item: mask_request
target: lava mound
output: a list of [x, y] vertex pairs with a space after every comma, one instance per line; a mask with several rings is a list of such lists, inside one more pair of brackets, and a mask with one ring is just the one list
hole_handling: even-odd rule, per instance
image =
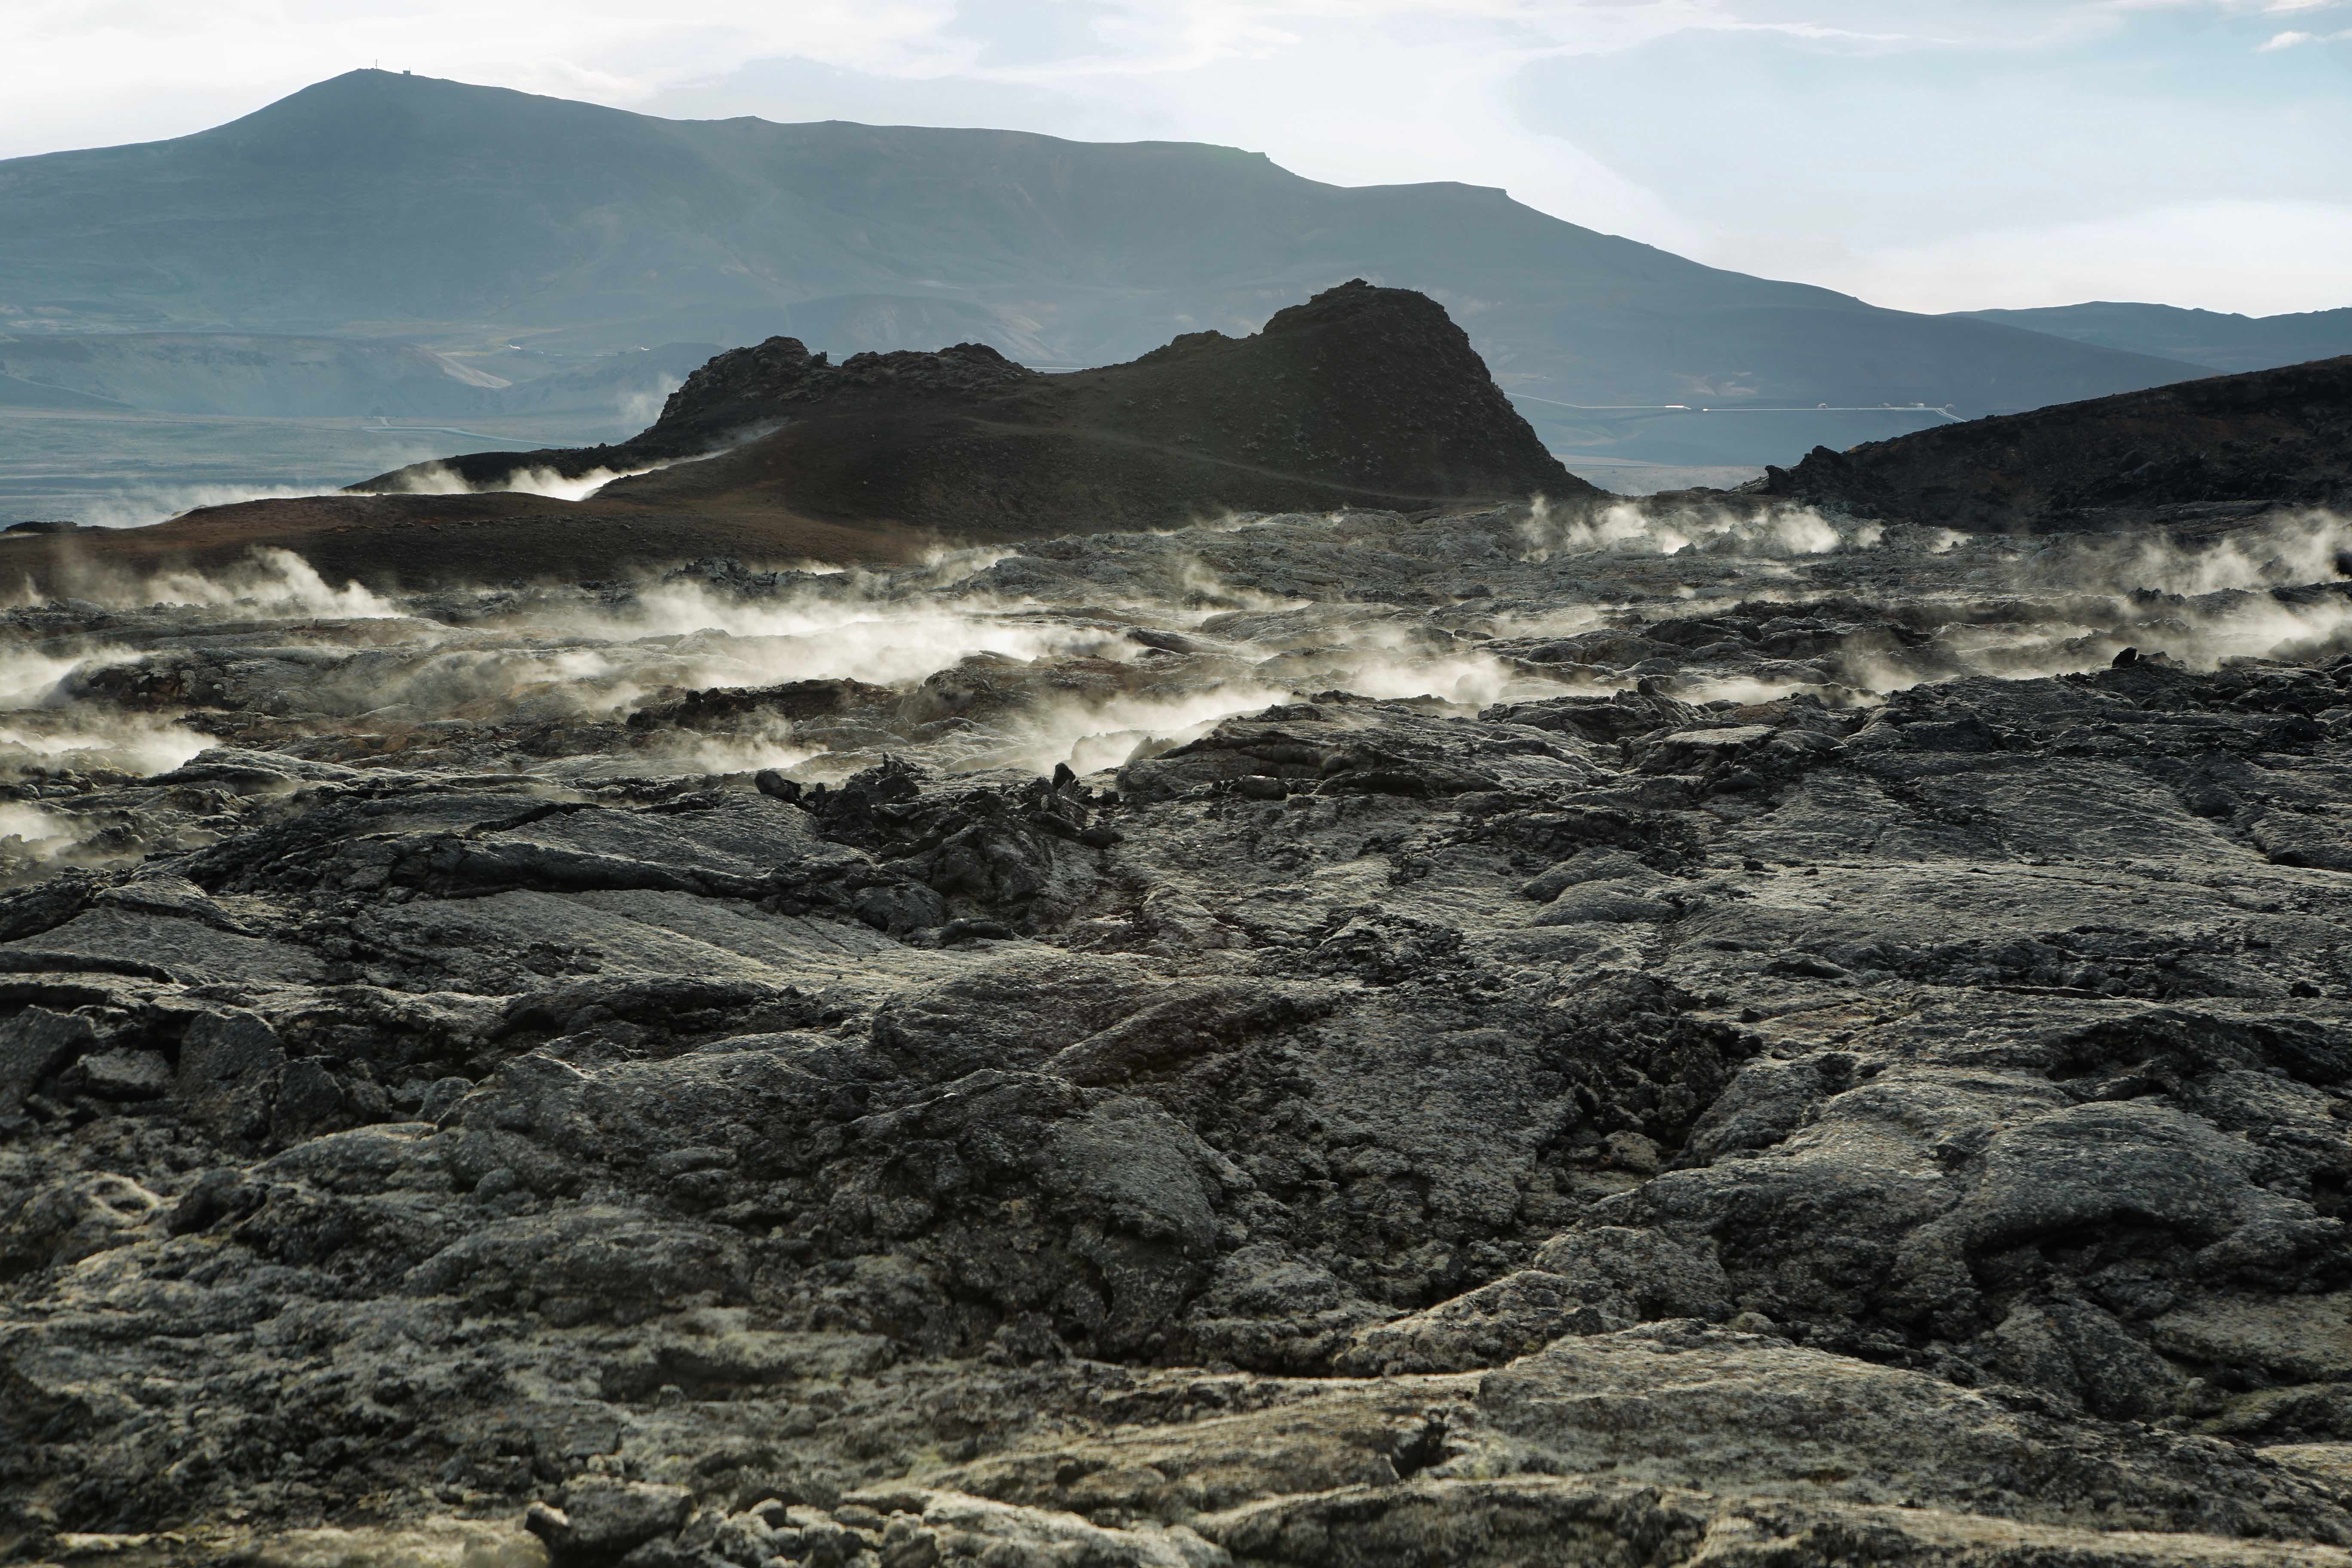
[[837, 524], [914, 527], [967, 538], [1019, 538], [1083, 528], [1175, 525], [1226, 510], [1272, 511], [1369, 506], [1412, 509], [1455, 501], [1594, 493], [1560, 466], [1496, 387], [1463, 331], [1426, 295], [1352, 281], [1277, 313], [1253, 337], [1191, 332], [1130, 363], [1054, 376], [1026, 369], [974, 342], [933, 353], [861, 353], [835, 366], [788, 337], [717, 356], [678, 389], [654, 426], [614, 447], [472, 455], [390, 473], [354, 489], [378, 492], [419, 489], [436, 467], [480, 490], [513, 489], [517, 473], [639, 472], [598, 492], [604, 504], [652, 510], [748, 511]]
[[[335, 494], [207, 507], [151, 528], [12, 541], [2, 563], [42, 592], [86, 595], [164, 569], [232, 570], [260, 548], [293, 551], [326, 577], [389, 589], [620, 577], [709, 557], [880, 563], [912, 561], [944, 542], [998, 542], [1106, 530], [1171, 527], [1244, 511], [1422, 510], [1468, 501], [1603, 495], [1563, 468], [1496, 385], [1464, 332], [1425, 295], [1352, 281], [1278, 313], [1254, 337], [1191, 332], [1130, 363], [1058, 375], [1032, 371], [973, 342], [932, 353], [860, 353], [837, 365], [787, 337], [719, 355], [688, 377], [651, 427], [614, 446], [468, 454], [394, 471]], [[583, 500], [561, 499], [615, 475]]]
[[1818, 447], [1792, 468], [1769, 468], [1760, 488], [1767, 493], [1883, 517], [1978, 531], [2063, 531], [2165, 523], [2216, 511], [2256, 511], [2278, 505], [2340, 505], [2352, 501], [2352, 355], [2248, 374], [2211, 378], [1922, 431], [1840, 453]]

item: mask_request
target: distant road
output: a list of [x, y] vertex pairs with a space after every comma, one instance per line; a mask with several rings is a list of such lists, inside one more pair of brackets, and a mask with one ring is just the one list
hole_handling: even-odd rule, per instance
[[454, 427], [379, 424], [360, 428], [372, 431], [444, 433], [473, 439], [501, 440], [509, 438]]
[[1680, 405], [1580, 405], [1525, 394], [1507, 394], [1510, 398], [1586, 411], [1633, 411], [1726, 413], [1777, 413], [1860, 412], [1936, 413], [1955, 422], [1965, 422], [1948, 406], [1917, 405], [1783, 406], [1728, 406], [1723, 407]]

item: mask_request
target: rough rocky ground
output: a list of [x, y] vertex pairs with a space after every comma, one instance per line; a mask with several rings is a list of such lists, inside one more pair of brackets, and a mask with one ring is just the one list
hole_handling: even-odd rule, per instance
[[765, 573], [716, 561], [635, 583], [384, 599], [323, 583], [294, 559], [6, 614], [0, 962], [0, 1558], [35, 1563], [868, 1567], [1284, 1564], [2352, 1564], [2352, 603], [2331, 518], [2278, 513], [2169, 537], [2021, 542], [1687, 499], [1591, 514], [1286, 515], [1221, 529], [1063, 539], [883, 572]]

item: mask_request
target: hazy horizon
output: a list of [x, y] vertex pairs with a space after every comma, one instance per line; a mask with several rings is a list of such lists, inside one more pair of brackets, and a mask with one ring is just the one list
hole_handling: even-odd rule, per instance
[[692, 0], [655, 18], [607, 0], [521, 0], [484, 7], [444, 0], [388, 0], [362, 16], [330, 0], [177, 9], [148, 0], [47, 0], [0, 66], [0, 157], [164, 139], [230, 121], [318, 79], [371, 65], [607, 104], [664, 117], [992, 126], [1095, 141], [1185, 140], [1248, 147], [1307, 177], [1347, 185], [1444, 180], [1497, 186], [1549, 215], [1733, 269], [1837, 288], [1885, 306], [1935, 311], [2130, 300], [2258, 315], [2352, 306], [2352, 0], [1993, 0], [1974, 5], [1773, 0], [1381, 0], [1347, 5], [1328, 0], [909, 0], [860, 6], [831, 0], [780, 12], [738, 0]]

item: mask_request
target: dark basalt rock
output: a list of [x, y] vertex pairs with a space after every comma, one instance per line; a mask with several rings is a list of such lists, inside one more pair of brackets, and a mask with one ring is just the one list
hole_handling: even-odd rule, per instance
[[1973, 531], [2045, 531], [2113, 528], [2150, 521], [2196, 523], [2284, 504], [2352, 504], [2352, 356], [2220, 377], [1939, 427], [1839, 453], [1818, 447], [1791, 468], [1769, 468], [1759, 491], [1874, 516]]
[[[1251, 517], [1244, 526], [1065, 537], [887, 572], [754, 571], [725, 560], [595, 585], [425, 593], [323, 615], [318, 597], [0, 612], [26, 668], [72, 667], [0, 730], [0, 1560], [738, 1568], [1279, 1568], [1573, 1563], [2166, 1568], [2335, 1563], [2352, 1544], [2352, 597], [2306, 521], [2226, 528], [2210, 558], [1856, 523], [1753, 497], [1618, 514], [1616, 548], [1535, 507]], [[1196, 339], [1154, 358], [1177, 371], [1234, 347]], [[2263, 585], [2188, 595], [2227, 569]]]
[[[148, 528], [13, 536], [8, 567], [45, 592], [74, 597], [168, 569], [248, 574], [257, 549], [296, 552], [324, 576], [390, 592], [617, 580], [732, 560], [738, 579], [709, 584], [738, 592], [776, 574], [741, 568], [793, 560], [897, 563], [926, 559], [944, 543], [1039, 541], [1108, 529], [1177, 527], [1243, 512], [1433, 512], [1478, 500], [1522, 504], [1542, 495], [1564, 516], [1601, 493], [1567, 472], [1496, 386], [1464, 332], [1425, 295], [1353, 281], [1276, 314], [1259, 333], [1240, 339], [1194, 332], [1131, 363], [1053, 375], [1029, 371], [984, 346], [856, 355], [837, 365], [782, 337], [715, 357], [681, 385], [656, 423], [633, 440], [597, 447], [468, 454], [380, 476], [341, 494], [211, 506]], [[209, 699], [211, 671], [199, 664], [90, 679], [139, 682], [159, 701]], [[602, 485], [583, 500], [548, 496], [548, 476]]]
[[[655, 425], [630, 441], [603, 447], [464, 455], [442, 465], [478, 488], [500, 489], [514, 470], [550, 469], [568, 477], [699, 460], [606, 487], [600, 499], [651, 510], [687, 506], [770, 510], [834, 522], [897, 522], [971, 537], [1030, 537], [1069, 528], [1177, 523], [1224, 510], [1319, 510], [1353, 505], [1420, 507], [1475, 498], [1578, 497], [1597, 492], [1562, 468], [1496, 386], [1463, 331], [1425, 295], [1355, 281], [1278, 312], [1253, 337], [1191, 332], [1129, 364], [1048, 376], [1015, 365], [987, 346], [968, 343], [934, 353], [860, 353], [836, 366], [787, 337], [717, 356], [679, 387]], [[397, 492], [434, 465], [417, 465], [352, 488]]]
[[836, 366], [793, 338], [781, 336], [717, 355], [697, 370], [667, 400], [657, 422], [628, 441], [586, 447], [465, 454], [403, 468], [350, 488], [356, 491], [398, 491], [406, 479], [438, 466], [478, 487], [497, 489], [517, 469], [545, 469], [569, 479], [600, 470], [623, 473], [718, 452], [835, 401], [865, 395], [897, 399], [983, 398], [1039, 376], [983, 344], [967, 342], [935, 352], [860, 353]]

